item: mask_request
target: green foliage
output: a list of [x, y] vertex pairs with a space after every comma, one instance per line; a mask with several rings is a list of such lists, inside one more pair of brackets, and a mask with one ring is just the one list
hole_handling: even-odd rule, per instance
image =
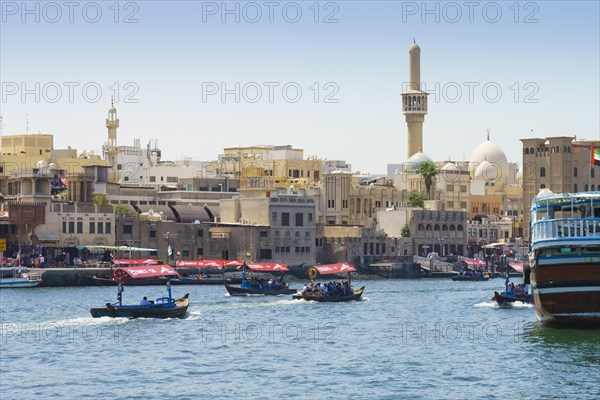
[[114, 211], [116, 216], [128, 216], [131, 210], [129, 206], [124, 204], [118, 204], [117, 206], [116, 204]]
[[94, 194], [92, 198], [94, 204], [102, 206], [108, 205], [110, 204], [105, 194]]
[[430, 199], [430, 189], [434, 179], [437, 174], [436, 166], [431, 162], [427, 162], [420, 166], [420, 171], [425, 183], [427, 192], [427, 198]]
[[410, 230], [408, 226], [409, 225], [404, 225], [404, 226], [401, 230], [401, 236], [404, 237], [410, 237]]
[[408, 196], [408, 205], [411, 207], [423, 207], [424, 205], [424, 201], [425, 201], [427, 197], [425, 194], [417, 192], [410, 192]]

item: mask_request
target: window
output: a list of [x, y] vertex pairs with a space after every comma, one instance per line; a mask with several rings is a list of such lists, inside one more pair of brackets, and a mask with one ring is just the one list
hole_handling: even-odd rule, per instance
[[312, 213], [308, 213], [308, 222], [312, 222], [313, 220], [313, 215]]
[[117, 164], [117, 170], [122, 170], [123, 168], [122, 164]]
[[448, 201], [447, 203], [447, 207], [450, 208], [454, 208], [454, 202], [452, 201]]
[[275, 231], [275, 237], [278, 238], [280, 237], [280, 231]]
[[310, 232], [306, 231], [308, 232], [305, 232], [305, 238], [308, 238], [309, 240], [310, 236]]
[[197, 248], [197, 255], [199, 256], [203, 256], [203, 248]]
[[268, 232], [266, 231], [260, 231], [260, 238], [263, 239], [267, 239], [268, 237]]
[[461, 201], [460, 204], [460, 208], [465, 209], [467, 208], [467, 202], [463, 201]]
[[97, 233], [99, 234], [103, 234], [103, 230], [104, 226], [102, 222], [98, 222], [97, 225]]
[[304, 222], [303, 213], [296, 213], [295, 216], [296, 221], [295, 222], [296, 226], [304, 226]]
[[574, 167], [573, 172], [573, 176], [576, 177], [578, 176], [578, 171], [577, 167]]
[[285, 231], [285, 236], [286, 238], [290, 238], [291, 236], [291, 232], [289, 231]]
[[127, 176], [126, 176], [123, 178], [125, 182], [129, 181], [129, 177]]
[[95, 222], [89, 222], [89, 232], [90, 234], [94, 234], [95, 232]]
[[150, 230], [149, 233], [149, 238], [156, 238], [156, 231], [154, 230]]
[[446, 189], [449, 193], [450, 192], [454, 191], [454, 185], [447, 185]]
[[295, 237], [298, 238], [300, 237], [300, 231], [295, 231]]
[[386, 253], [386, 244], [384, 243], [381, 244], [382, 248], [381, 252], [384, 256]]
[[546, 176], [546, 172], [545, 167], [541, 167], [540, 170], [540, 177], [544, 177]]
[[105, 225], [105, 234], [111, 234], [111, 222], [106, 222]]
[[574, 192], [578, 192], [578, 188], [577, 184], [574, 184]]
[[277, 212], [273, 212], [272, 211], [271, 216], [272, 223], [276, 223], [277, 219]]
[[290, 219], [289, 213], [282, 213], [281, 216], [282, 222], [281, 220], [281, 225], [284, 226], [289, 226], [290, 224], [289, 218]]
[[74, 233], [75, 227], [74, 223], [75, 222], [71, 221], [69, 223], [69, 233]]
[[83, 232], [83, 222], [79, 221], [77, 223], [77, 234], [82, 234]]
[[265, 259], [269, 260], [272, 259], [272, 250], [270, 249], [260, 249], [260, 259]]
[[62, 230], [65, 235], [67, 232], [67, 222], [65, 221], [63, 221], [62, 226]]
[[203, 231], [202, 229], [198, 229], [197, 232], [197, 237], [203, 237]]
[[149, 182], [153, 183], [156, 182], [156, 176], [150, 176], [149, 178]]
[[182, 257], [189, 258], [190, 253], [189, 250], [182, 250]]
[[149, 255], [152, 256], [157, 256], [158, 254], [156, 250], [150, 250]]
[[124, 225], [123, 228], [123, 234], [132, 234], [132, 225]]
[[595, 171], [593, 167], [592, 167], [590, 171], [590, 175], [592, 179], [593, 178], [595, 177]]
[[465, 185], [461, 185], [460, 190], [462, 193], [466, 193], [467, 191], [467, 186]]
[[178, 181], [178, 177], [171, 177], [173, 176], [169, 177], [168, 175], [167, 179], [167, 183], [177, 183]]
[[296, 246], [295, 249], [295, 253], [299, 253], [300, 251], [300, 247]]
[[380, 243], [376, 243], [376, 250], [375, 254], [379, 255], [380, 245]]
[[364, 243], [363, 250], [363, 255], [367, 255], [368, 245], [367, 243]]

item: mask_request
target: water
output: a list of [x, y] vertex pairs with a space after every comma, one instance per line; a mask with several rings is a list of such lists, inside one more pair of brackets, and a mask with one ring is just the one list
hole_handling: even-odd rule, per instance
[[[172, 320], [90, 318], [89, 309], [116, 299], [116, 287], [18, 289], [1, 291], [0, 396], [1, 400], [42, 398], [89, 399], [119, 399], [332, 398], [396, 399], [415, 398], [600, 398], [600, 330], [553, 329], [536, 323], [532, 306], [499, 308], [489, 300], [504, 282], [498, 278], [487, 282], [453, 282], [449, 280], [389, 281], [354, 282], [366, 285], [364, 302], [318, 304], [284, 297], [229, 297], [222, 286], [173, 286], [175, 295], [191, 292], [188, 318]], [[135, 303], [144, 296], [161, 297], [166, 289], [157, 287], [127, 287], [123, 298]]]

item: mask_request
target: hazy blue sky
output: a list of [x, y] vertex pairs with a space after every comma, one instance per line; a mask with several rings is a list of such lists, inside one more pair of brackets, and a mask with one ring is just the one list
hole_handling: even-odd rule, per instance
[[[362, 172], [385, 173], [386, 165], [406, 159], [406, 123], [401, 111], [401, 93], [408, 76], [408, 49], [414, 38], [421, 47], [421, 78], [430, 94], [430, 108], [424, 126], [424, 151], [436, 160], [466, 160], [491, 129], [491, 138], [504, 149], [510, 161], [521, 162], [521, 137], [571, 135], [592, 139], [600, 137], [599, 70], [599, 2], [536, 1], [532, 2], [446, 2], [356, 1], [238, 2], [166, 1], [45, 3], [13, 1], [1, 1], [0, 55], [1, 105], [5, 134], [25, 133], [25, 115], [29, 114], [30, 131], [55, 134], [55, 148], [100, 149], [107, 137], [104, 122], [112, 94], [118, 91], [117, 107], [121, 124], [117, 143], [129, 145], [138, 137], [142, 144], [157, 138], [165, 159], [179, 159], [186, 155], [201, 160], [214, 160], [224, 147], [261, 144], [288, 144], [305, 149], [305, 155], [346, 160]], [[221, 88], [231, 91], [222, 98]]]

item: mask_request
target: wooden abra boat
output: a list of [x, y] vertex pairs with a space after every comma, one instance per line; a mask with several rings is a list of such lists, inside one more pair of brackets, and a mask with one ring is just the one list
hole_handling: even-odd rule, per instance
[[531, 215], [531, 236], [530, 251], [531, 281], [538, 320], [570, 324], [587, 324], [600, 325], [600, 191], [563, 194], [555, 194], [547, 189], [543, 189], [532, 202]]
[[285, 264], [275, 263], [247, 263], [243, 262], [242, 281], [240, 286], [225, 284], [226, 289], [230, 295], [287, 295], [296, 293], [296, 289], [291, 289], [283, 280], [283, 276], [278, 280], [269, 280], [269, 281], [253, 278], [250, 280], [246, 280], [246, 268], [255, 272], [267, 272], [271, 273], [278, 272], [282, 273], [290, 270]]
[[[310, 280], [310, 286], [305, 287], [301, 294], [302, 298], [306, 300], [321, 302], [336, 302], [357, 301], [361, 300], [364, 290], [364, 286], [354, 291], [351, 285], [351, 273], [357, 270], [350, 263], [339, 263], [334, 264], [318, 265], [311, 268], [308, 272]], [[326, 288], [326, 285], [316, 284], [314, 282], [318, 275], [333, 275], [342, 273], [348, 273], [348, 281], [343, 284], [338, 283], [335, 288]]]
[[[181, 277], [172, 279], [172, 284], [177, 285], [221, 285], [226, 284], [241, 283], [240, 278], [225, 278], [224, 272], [224, 268], [228, 266], [241, 266], [244, 262], [237, 260], [176, 260], [176, 268], [196, 268], [198, 271], [203, 270], [207, 272], [191, 277]], [[220, 270], [220, 277], [209, 276], [210, 270]]]
[[168, 296], [159, 298], [154, 301], [146, 301], [146, 297], [139, 305], [123, 305], [122, 298], [123, 286], [129, 276], [134, 279], [141, 279], [165, 276], [169, 277], [178, 275], [178, 273], [168, 265], [149, 265], [145, 266], [123, 267], [115, 269], [114, 274], [114, 278], [119, 283], [117, 298], [117, 303], [106, 303], [105, 308], [94, 308], [90, 309], [92, 317], [97, 318], [106, 316], [111, 317], [117, 317], [136, 318], [140, 317], [153, 318], [166, 318], [183, 317], [187, 311], [189, 303], [189, 293], [178, 299], [173, 299], [171, 293], [171, 285], [169, 279], [167, 282]]

